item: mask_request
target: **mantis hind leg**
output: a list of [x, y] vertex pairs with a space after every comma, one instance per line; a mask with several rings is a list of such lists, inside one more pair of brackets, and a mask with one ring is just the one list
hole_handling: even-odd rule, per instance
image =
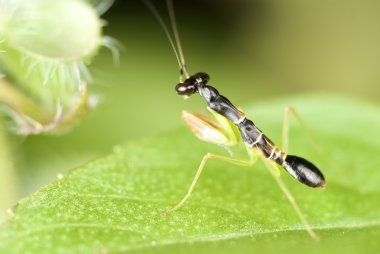
[[198, 169], [196, 174], [187, 192], [187, 193], [176, 205], [169, 209], [161, 213], [161, 216], [165, 216], [170, 213], [180, 208], [188, 199], [191, 195], [194, 189], [196, 184], [198, 181], [207, 161], [211, 159], [221, 160], [229, 163], [241, 166], [250, 166], [254, 164], [256, 162], [255, 157], [250, 156], [250, 160], [244, 160], [236, 159], [224, 156], [214, 154], [210, 153], [207, 153], [203, 158]]
[[317, 140], [313, 133], [304, 122], [301, 117], [293, 107], [286, 107], [285, 109], [284, 116], [282, 133], [282, 137], [280, 146], [282, 150], [286, 153], [287, 153], [288, 147], [288, 142], [289, 126], [290, 116], [293, 115], [297, 121], [298, 123], [304, 131], [310, 142], [312, 146], [322, 157], [330, 166], [330, 168], [338, 169], [343, 168], [334, 161], [331, 158], [320, 143]]
[[304, 131], [309, 139], [312, 145], [319, 153], [324, 155], [325, 153], [322, 147], [316, 140], [312, 132], [304, 122], [300, 116], [295, 109], [296, 108], [290, 107], [286, 107], [285, 109], [284, 116], [282, 132], [282, 137], [280, 146], [282, 151], [286, 152], [287, 153], [288, 148], [288, 144], [289, 126], [290, 116], [293, 115], [295, 119], [296, 119], [298, 123]]
[[277, 165], [272, 162], [273, 161], [268, 161], [266, 157], [264, 155], [260, 155], [266, 167], [272, 176], [283, 193], [286, 197], [299, 218], [310, 236], [312, 238], [315, 240], [319, 240], [320, 238], [314, 231], [300, 209], [295, 199], [277, 173], [279, 169], [278, 169]]

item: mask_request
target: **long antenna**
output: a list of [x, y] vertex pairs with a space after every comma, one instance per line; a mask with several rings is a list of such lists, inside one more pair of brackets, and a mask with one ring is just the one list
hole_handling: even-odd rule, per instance
[[177, 25], [175, 15], [173, 4], [172, 0], [166, 0], [166, 2], [168, 9], [170, 19], [172, 27], [172, 28], [176, 42], [177, 47], [179, 54], [180, 59], [182, 63], [181, 72], [181, 73], [185, 74], [186, 78], [189, 78], [189, 74], [187, 73], [185, 61], [183, 52], [182, 47], [180, 41]]
[[[152, 13], [156, 19], [159, 23], [165, 33], [165, 34], [168, 39], [171, 46], [173, 50], [182, 73], [185, 64], [182, 60], [183, 58], [182, 54], [178, 54], [177, 49], [172, 38], [170, 33], [161, 16], [156, 8], [152, 3], [151, 1], [147, 0], [141, 0]], [[186, 77], [188, 77], [188, 75], [186, 71], [185, 72]]]

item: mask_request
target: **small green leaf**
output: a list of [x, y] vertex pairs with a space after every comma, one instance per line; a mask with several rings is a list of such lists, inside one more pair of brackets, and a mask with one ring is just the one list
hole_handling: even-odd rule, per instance
[[311, 159], [324, 173], [328, 183], [325, 189], [313, 189], [301, 185], [284, 172], [281, 176], [298, 201], [301, 209], [322, 240], [316, 242], [309, 237], [286, 199], [261, 162], [250, 168], [244, 168], [216, 161], [209, 162], [192, 196], [182, 208], [165, 217], [160, 217], [159, 213], [173, 205], [182, 198], [192, 180], [202, 157], [207, 152], [225, 154], [224, 150], [196, 139], [187, 128], [154, 138], [128, 144], [115, 148], [113, 153], [90, 163], [63, 176], [60, 180], [45, 187], [30, 197], [20, 201], [11, 219], [0, 228], [0, 253], [177, 253], [181, 252], [194, 253], [325, 253], [375, 253], [379, 250], [380, 218], [380, 187], [379, 152], [380, 108], [357, 100], [326, 96], [306, 96], [298, 98], [288, 98], [245, 107], [247, 115], [271, 138], [279, 143], [284, 106], [290, 104], [295, 107], [313, 131], [328, 156], [321, 156], [314, 150], [297, 124], [292, 124], [290, 134], [290, 153]]

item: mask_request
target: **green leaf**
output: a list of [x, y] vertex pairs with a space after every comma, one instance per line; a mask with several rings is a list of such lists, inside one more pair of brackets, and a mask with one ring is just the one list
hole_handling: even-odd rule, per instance
[[279, 142], [284, 106], [290, 104], [296, 107], [327, 153], [326, 157], [319, 155], [313, 148], [297, 124], [291, 124], [290, 141], [290, 153], [308, 158], [321, 168], [327, 180], [326, 189], [312, 189], [299, 184], [285, 173], [281, 175], [298, 202], [301, 209], [322, 240], [314, 241], [309, 237], [289, 204], [263, 165], [259, 162], [251, 168], [244, 168], [216, 161], [209, 162], [192, 196], [182, 208], [165, 217], [159, 217], [160, 213], [180, 200], [186, 192], [203, 155], [208, 152], [225, 154], [224, 150], [198, 140], [185, 127], [164, 135], [116, 147], [111, 154], [90, 163], [63, 176], [60, 180], [45, 187], [30, 197], [20, 201], [10, 219], [0, 228], [0, 253], [177, 253], [181, 252], [196, 253], [254, 253], [286, 252], [291, 253], [376, 253], [380, 246], [378, 239], [380, 232], [380, 186], [379, 155], [380, 144], [377, 139], [380, 128], [380, 107], [356, 100], [322, 95], [286, 98], [245, 107], [248, 116], [275, 141]]

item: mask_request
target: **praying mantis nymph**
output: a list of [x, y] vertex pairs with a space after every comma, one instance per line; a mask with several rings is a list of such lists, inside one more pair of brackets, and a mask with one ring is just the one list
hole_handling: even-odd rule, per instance
[[266, 166], [278, 185], [289, 201], [311, 237], [318, 240], [318, 237], [309, 224], [298, 206], [295, 200], [277, 173], [280, 166], [294, 178], [307, 186], [316, 188], [325, 186], [325, 178], [319, 169], [313, 164], [307, 160], [297, 156], [287, 154], [288, 128], [289, 116], [292, 112], [300, 122], [300, 118], [293, 108], [288, 107], [285, 111], [283, 130], [283, 147], [279, 148], [250, 120], [246, 117], [244, 113], [233, 104], [215, 88], [207, 84], [210, 78], [207, 73], [200, 72], [194, 75], [190, 76], [187, 72], [175, 20], [175, 16], [173, 6], [171, 0], [166, 0], [176, 44], [173, 41], [168, 30], [159, 14], [150, 1], [143, 1], [155, 16], [163, 28], [170, 42], [175, 54], [180, 67], [180, 81], [175, 88], [177, 94], [188, 97], [194, 94], [199, 94], [206, 104], [208, 109], [216, 119], [215, 121], [197, 113], [192, 113], [185, 111], [182, 112], [182, 118], [186, 124], [192, 131], [196, 137], [203, 141], [227, 147], [236, 146], [241, 139], [244, 143], [249, 157], [248, 161], [235, 158], [231, 156], [225, 156], [208, 153], [203, 157], [196, 174], [185, 196], [173, 207], [160, 214], [165, 216], [181, 207], [188, 199], [191, 195], [208, 160], [215, 159], [242, 166], [251, 166], [256, 162], [259, 157], [264, 161]]

